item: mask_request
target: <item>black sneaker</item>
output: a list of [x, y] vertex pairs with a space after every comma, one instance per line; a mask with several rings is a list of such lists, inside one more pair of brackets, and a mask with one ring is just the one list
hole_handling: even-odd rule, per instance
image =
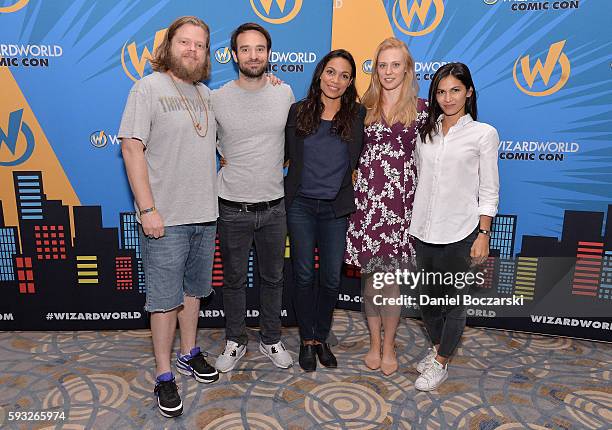
[[219, 379], [219, 373], [214, 367], [207, 363], [205, 356], [201, 351], [199, 347], [195, 347], [190, 351], [190, 355], [181, 356], [180, 354], [177, 354], [176, 366], [179, 373], [189, 376], [193, 376], [198, 382], [207, 383], [211, 383]]
[[170, 381], [157, 381], [154, 392], [157, 396], [158, 402], [158, 408], [163, 416], [171, 418], [180, 416], [183, 412], [183, 406], [182, 401], [178, 392], [178, 388], [173, 377]]

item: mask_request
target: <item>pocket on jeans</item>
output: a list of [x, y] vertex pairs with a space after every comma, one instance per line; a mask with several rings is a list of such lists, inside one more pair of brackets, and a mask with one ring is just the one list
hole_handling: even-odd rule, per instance
[[271, 213], [277, 216], [286, 216], [286, 212], [285, 205], [283, 201], [281, 201], [281, 202], [274, 206], [270, 208]]
[[230, 221], [234, 220], [240, 215], [241, 211], [239, 208], [235, 208], [221, 204], [219, 206], [219, 219], [223, 221]]

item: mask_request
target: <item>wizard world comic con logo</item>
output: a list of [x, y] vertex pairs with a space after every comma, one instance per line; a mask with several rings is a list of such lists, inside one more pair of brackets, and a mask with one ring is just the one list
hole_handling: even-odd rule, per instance
[[23, 114], [23, 108], [10, 113], [8, 120], [8, 128], [4, 129], [2, 122], [0, 122], [0, 166], [15, 166], [23, 163], [30, 158], [34, 150], [35, 144], [34, 134], [28, 124], [22, 120]]
[[232, 59], [231, 51], [229, 47], [224, 46], [217, 49], [214, 54], [214, 57], [217, 62], [221, 64], [225, 64], [229, 63]]
[[140, 53], [138, 51], [138, 47], [135, 41], [126, 41], [121, 50], [121, 62], [124, 73], [133, 81], [137, 81], [145, 75], [145, 69], [152, 59], [157, 49], [161, 44], [168, 29], [164, 28], [156, 32], [153, 39], [153, 45], [151, 51], [147, 45], [142, 47]]
[[[547, 96], [555, 93], [561, 89], [567, 82], [569, 78], [571, 70], [570, 62], [567, 56], [563, 51], [566, 40], [562, 40], [551, 45], [546, 53], [545, 59], [543, 64], [540, 58], [536, 59], [535, 64], [531, 68], [531, 60], [529, 54], [518, 58], [515, 62], [513, 70], [513, 78], [516, 85], [521, 91], [528, 95], [538, 97]], [[551, 83], [551, 77], [558, 75], [558, 78]]]
[[20, 10], [26, 6], [29, 2], [31, 0], [18, 0], [14, 2], [14, 3], [7, 6], [0, 7], [0, 13], [9, 13], [16, 12]]
[[441, 22], [444, 15], [444, 5], [443, 0], [395, 0], [392, 11], [392, 18], [396, 28], [406, 35], [413, 36], [423, 36], [435, 30]]
[[[273, 24], [284, 24], [294, 19], [300, 11], [302, 6], [303, 0], [250, 0], [250, 3], [253, 10], [258, 17], [268, 23]], [[275, 6], [273, 9], [273, 3]]]

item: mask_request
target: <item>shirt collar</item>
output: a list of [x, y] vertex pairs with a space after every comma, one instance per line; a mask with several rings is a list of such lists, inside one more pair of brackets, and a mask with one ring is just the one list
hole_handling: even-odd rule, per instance
[[[457, 123], [451, 128], [458, 128], [462, 127], [471, 122], [473, 122], [473, 119], [469, 113], [458, 119]], [[440, 114], [437, 119], [437, 123], [439, 127], [441, 123], [443, 118], [444, 118], [444, 114]]]

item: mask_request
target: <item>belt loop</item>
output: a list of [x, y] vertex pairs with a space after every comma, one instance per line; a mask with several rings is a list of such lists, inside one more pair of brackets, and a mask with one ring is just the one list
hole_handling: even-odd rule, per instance
[[248, 204], [243, 202], [242, 204], [241, 202], [242, 206], [242, 210], [245, 212], [249, 212], [248, 208]]

